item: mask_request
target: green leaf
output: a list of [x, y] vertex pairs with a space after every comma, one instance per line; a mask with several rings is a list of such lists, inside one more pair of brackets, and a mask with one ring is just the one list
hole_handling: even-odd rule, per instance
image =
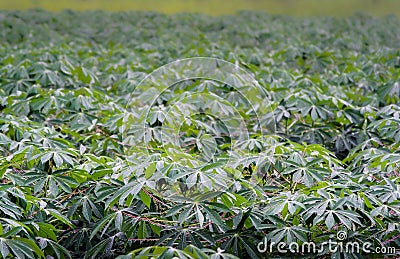
[[72, 223], [71, 223], [67, 217], [63, 215], [58, 211], [54, 209], [45, 209], [43, 210], [47, 213], [45, 214], [49, 214], [59, 220], [63, 223], [71, 227], [73, 227]]
[[146, 207], [150, 208], [151, 202], [152, 201], [150, 197], [147, 193], [142, 190], [140, 192], [140, 198], [142, 202], [146, 205]]
[[328, 229], [332, 229], [335, 224], [335, 220], [333, 216], [333, 213], [329, 212], [331, 213], [328, 213], [327, 217], [326, 215], [325, 223], [328, 228]]
[[[95, 224], [95, 227], [92, 232], [89, 238], [89, 240], [92, 240], [100, 230], [106, 226], [109, 222], [116, 217], [116, 213], [112, 213], [114, 214], [109, 214], [106, 216], [100, 221]], [[106, 229], [103, 230], [103, 231], [104, 232]]]
[[92, 217], [92, 211], [90, 206], [88, 202], [88, 199], [85, 197], [84, 196], [82, 203], [82, 212], [84, 216], [85, 219], [90, 222]]

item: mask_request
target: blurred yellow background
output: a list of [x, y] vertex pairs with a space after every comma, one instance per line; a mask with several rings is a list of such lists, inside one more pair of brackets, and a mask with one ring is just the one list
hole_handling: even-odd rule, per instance
[[389, 14], [396, 14], [398, 17], [400, 13], [400, 0], [0, 0], [0, 9], [18, 9], [41, 8], [53, 11], [60, 11], [65, 9], [82, 10], [104, 10], [113, 11], [136, 10], [147, 10], [167, 13], [186, 12], [196, 12], [214, 15], [230, 14], [240, 10], [254, 10], [263, 11], [274, 14], [284, 14], [304, 16], [315, 15], [348, 16], [360, 11], [379, 16]]

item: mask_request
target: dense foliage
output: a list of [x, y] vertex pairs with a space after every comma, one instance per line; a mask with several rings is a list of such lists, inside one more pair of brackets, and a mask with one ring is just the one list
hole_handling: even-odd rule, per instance
[[[27, 12], [0, 12], [0, 179], [0, 255], [5, 258], [30, 258], [50, 256], [56, 258], [146, 258], [151, 256], [165, 258], [252, 258], [291, 255], [257, 251], [257, 245], [265, 237], [271, 242], [322, 243], [335, 238], [338, 231], [346, 231], [348, 241], [369, 242], [375, 247], [400, 247], [400, 78], [400, 21], [395, 17], [373, 18], [362, 14], [345, 19], [323, 18], [293, 18], [246, 11], [233, 16], [215, 17], [191, 14], [165, 15], [154, 13], [63, 12], [58, 14], [32, 10]], [[162, 94], [149, 88], [142, 92], [134, 90], [141, 80], [158, 67], [181, 58], [199, 56], [220, 58], [241, 66], [255, 77], [266, 93], [266, 99], [255, 98], [250, 109], [232, 85], [203, 79], [191, 79], [173, 85]], [[208, 107], [210, 113], [229, 115], [234, 110], [244, 119], [250, 138], [244, 141], [230, 137], [216, 116], [200, 116], [198, 109]], [[166, 121], [186, 121], [179, 127], [179, 143], [163, 139], [159, 133]], [[371, 255], [331, 253], [326, 249], [317, 256], [340, 258], [363, 258]], [[201, 98], [191, 102], [186, 93], [214, 94], [223, 98]], [[266, 128], [273, 125], [274, 131], [259, 131], [255, 118]], [[146, 101], [156, 97], [151, 107]], [[315, 253], [300, 256], [315, 258]], [[170, 73], [186, 73], [181, 69]], [[392, 254], [378, 256], [396, 257]]]

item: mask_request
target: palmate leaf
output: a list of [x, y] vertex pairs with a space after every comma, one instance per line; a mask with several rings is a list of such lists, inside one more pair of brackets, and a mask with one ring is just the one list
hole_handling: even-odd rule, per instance
[[69, 170], [62, 169], [60, 170], [55, 170], [52, 174], [48, 174], [39, 171], [37, 172], [28, 173], [24, 176], [27, 178], [26, 185], [34, 184], [34, 192], [37, 193], [42, 192], [44, 188], [48, 189], [49, 193], [54, 197], [61, 191], [63, 191], [67, 193], [71, 193], [73, 187], [78, 185], [77, 181], [74, 178], [63, 175]]
[[50, 250], [54, 254], [56, 258], [60, 259], [65, 258], [72, 258], [72, 257], [69, 251], [62, 246], [56, 242], [52, 240], [44, 238], [37, 238], [39, 239], [38, 242], [41, 250]]
[[[20, 232], [24, 234], [25, 235], [33, 235], [33, 233], [29, 227], [25, 224], [22, 222], [16, 220], [5, 218], [0, 218], [0, 222], [1, 221], [5, 222], [8, 226], [8, 227], [12, 229], [7, 233], [18, 233]], [[5, 233], [3, 234], [7, 236], [7, 234]], [[3, 227], [3, 231], [4, 233], [4, 229]]]
[[[98, 218], [100, 218], [103, 216], [101, 212], [98, 207], [100, 205], [96, 205], [93, 200], [94, 200], [94, 196], [82, 196], [84, 197], [79, 197], [75, 199], [73, 204], [69, 210], [68, 211], [68, 217], [71, 218], [75, 214], [82, 213], [84, 218], [88, 221], [90, 222], [92, 220], [92, 216], [94, 216]], [[79, 207], [81, 207], [81, 212], [76, 213]]]
[[[1, 196], [0, 205], [0, 210], [1, 214], [6, 215], [11, 218], [14, 219], [19, 219], [22, 215], [22, 208], [17, 204], [12, 201], [13, 198], [19, 196], [18, 193], [14, 193], [12, 192], [13, 186], [11, 185], [4, 185], [0, 187], [0, 198]], [[22, 198], [20, 195], [20, 198], [24, 199], [23, 195]]]
[[100, 254], [109, 256], [112, 254], [111, 251], [112, 248], [114, 243], [115, 242], [117, 237], [116, 236], [112, 236], [108, 238], [107, 238], [100, 242], [91, 249], [85, 254], [85, 258], [95, 258]]
[[13, 237], [15, 238], [9, 239], [0, 238], [0, 249], [1, 255], [5, 258], [10, 254], [18, 258], [23, 258], [21, 259], [28, 258], [33, 258], [36, 256], [35, 255], [40, 258], [44, 258], [45, 257], [43, 252], [34, 241], [30, 240], [30, 239], [18, 237]]
[[113, 206], [118, 200], [119, 205], [123, 205], [125, 201], [128, 197], [129, 195], [134, 196], [136, 196], [141, 190], [145, 183], [142, 182], [132, 181], [131, 182], [127, 184], [118, 190], [106, 201], [105, 206], [109, 207]]
[[310, 231], [303, 227], [297, 226], [292, 226], [288, 227], [284, 226], [281, 228], [279, 228], [271, 232], [267, 235], [267, 238], [276, 244], [280, 242], [284, 242], [288, 244], [298, 241], [305, 242], [307, 242], [307, 234]]
[[301, 159], [300, 163], [288, 160], [284, 162], [291, 166], [286, 168], [283, 172], [283, 174], [292, 174], [292, 180], [295, 182], [303, 182], [306, 186], [311, 187], [316, 180], [318, 182], [323, 181], [325, 175], [331, 172], [328, 169], [317, 166], [323, 161], [320, 157], [309, 162], [305, 161]]
[[68, 225], [68, 226], [72, 227], [72, 223], [71, 222], [65, 215], [61, 214], [58, 210], [52, 209], [44, 209], [43, 211], [47, 214], [52, 216], [56, 219], [63, 223], [64, 224]]
[[260, 255], [253, 241], [251, 236], [246, 234], [234, 234], [230, 233], [230, 234], [226, 233], [228, 234], [223, 235], [223, 237], [228, 240], [222, 244], [221, 249], [222, 249], [237, 256], [240, 256], [239, 252], [243, 249], [247, 252], [246, 253], [252, 256], [252, 258], [260, 258]]

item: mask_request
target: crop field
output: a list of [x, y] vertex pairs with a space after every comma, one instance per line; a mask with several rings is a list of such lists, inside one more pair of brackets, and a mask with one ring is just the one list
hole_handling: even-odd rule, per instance
[[400, 258], [400, 20], [395, 16], [375, 17], [360, 13], [346, 18], [321, 17], [304, 18], [245, 11], [223, 16], [184, 13], [166, 14], [147, 12], [64, 11], [56, 13], [36, 9], [27, 11], [0, 11], [0, 258], [226, 258]]
[[35, 8], [39, 8], [57, 12], [65, 9], [80, 10], [126, 11], [129, 10], [154, 11], [171, 14], [181, 12], [187, 12], [204, 13], [214, 15], [232, 14], [238, 11], [245, 10], [253, 10], [262, 11], [273, 14], [284, 14], [300, 16], [316, 16], [320, 15], [337, 16], [348, 16], [360, 11], [379, 16], [390, 14], [400, 15], [400, 1], [396, 0], [228, 0], [128, 0], [56, 0], [15, 0], [11, 1], [3, 0], [0, 3], [0, 9], [16, 10]]

